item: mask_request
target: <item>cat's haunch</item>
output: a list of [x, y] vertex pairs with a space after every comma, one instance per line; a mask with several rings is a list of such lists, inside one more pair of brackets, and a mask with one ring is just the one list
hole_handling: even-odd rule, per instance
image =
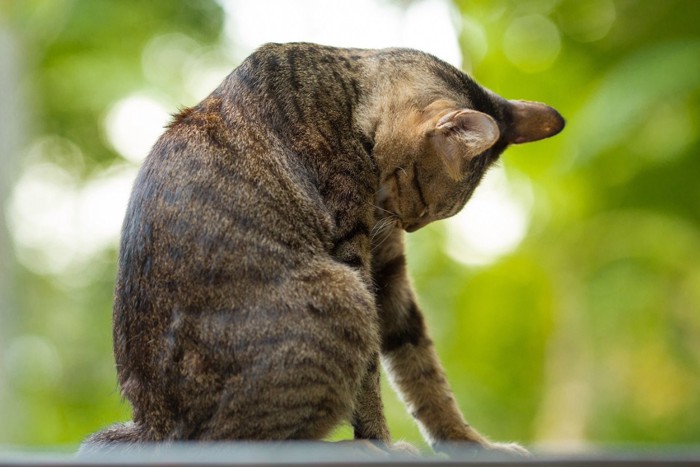
[[122, 442], [321, 439], [344, 420], [353, 424], [355, 438], [381, 441], [390, 450], [392, 444], [383, 411], [379, 387], [380, 359], [431, 445], [458, 441], [517, 451], [517, 447], [491, 443], [464, 422], [425, 326], [407, 274], [402, 234], [457, 213], [465, 204], [487, 169], [509, 145], [542, 139], [560, 132], [565, 122], [555, 110], [541, 103], [506, 100], [478, 85], [464, 73], [430, 55], [410, 49], [360, 50], [299, 43], [265, 45], [246, 59], [208, 98], [177, 116], [146, 159], [134, 185], [122, 231], [113, 320], [114, 350], [121, 393], [133, 405], [133, 421], [93, 434], [86, 442], [87, 447]]

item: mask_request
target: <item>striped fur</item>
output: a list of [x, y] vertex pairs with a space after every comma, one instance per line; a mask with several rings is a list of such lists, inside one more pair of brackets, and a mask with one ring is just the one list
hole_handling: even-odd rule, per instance
[[[400, 49], [374, 50], [337, 49], [310, 44], [268, 44], [247, 58], [212, 94], [195, 107], [182, 111], [155, 145], [136, 179], [123, 228], [114, 306], [114, 348], [121, 391], [133, 406], [133, 422], [109, 428], [90, 437], [85, 445], [182, 440], [320, 439], [345, 419], [352, 424], [356, 437], [392, 445], [379, 394], [380, 355], [430, 442], [459, 440], [490, 445], [462, 419], [436, 356], [406, 274], [402, 233], [456, 213], [465, 204], [486, 169], [509, 144], [508, 133], [524, 138], [508, 102], [482, 88], [463, 73], [425, 53]], [[445, 114], [456, 109], [482, 112], [481, 121], [502, 135], [495, 144], [459, 122], [445, 122]], [[461, 144], [453, 135], [469, 130], [475, 145], [468, 157], [450, 162], [458, 177], [449, 175], [439, 148]]]

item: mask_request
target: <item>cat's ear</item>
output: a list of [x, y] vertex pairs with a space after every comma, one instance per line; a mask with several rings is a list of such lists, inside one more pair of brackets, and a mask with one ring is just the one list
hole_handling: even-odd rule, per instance
[[505, 135], [509, 143], [517, 144], [535, 141], [553, 136], [560, 132], [565, 127], [565, 120], [556, 110], [545, 104], [534, 102], [519, 100], [508, 100], [512, 117], [512, 121]]
[[499, 138], [500, 133], [499, 128], [495, 120], [487, 114], [470, 109], [457, 109], [449, 112], [440, 118], [432, 129], [428, 132], [428, 136], [435, 151], [445, 165], [447, 171], [451, 178], [458, 180], [462, 178], [462, 165], [464, 160], [470, 159], [482, 153], [491, 147]]

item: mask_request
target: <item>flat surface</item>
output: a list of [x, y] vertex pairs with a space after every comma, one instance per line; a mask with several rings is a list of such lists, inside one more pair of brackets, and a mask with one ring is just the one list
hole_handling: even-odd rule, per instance
[[77, 455], [68, 453], [9, 450], [0, 450], [0, 466], [16, 465], [21, 466], [67, 465], [88, 466], [96, 465], [171, 466], [209, 465], [252, 466], [275, 465], [287, 466], [353, 465], [378, 466], [405, 465], [435, 465], [444, 466], [461, 465], [494, 467], [513, 465], [536, 466], [637, 466], [700, 466], [700, 448], [676, 448], [624, 450], [606, 450], [587, 453], [566, 454], [536, 453], [530, 458], [512, 457], [491, 453], [472, 451], [456, 445], [451, 451], [451, 457], [428, 454], [418, 457], [396, 454], [389, 455], [355, 443], [223, 443], [211, 445], [191, 444], [141, 446], [137, 448], [119, 448]]

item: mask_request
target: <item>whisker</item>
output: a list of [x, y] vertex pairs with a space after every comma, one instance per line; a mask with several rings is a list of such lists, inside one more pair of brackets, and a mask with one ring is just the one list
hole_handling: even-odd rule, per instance
[[383, 238], [372, 246], [372, 252], [376, 251], [377, 249], [378, 248], [382, 246], [391, 235], [392, 231], [392, 229], [387, 229], [385, 234]]
[[390, 215], [395, 216], [396, 216], [396, 213], [376, 205], [376, 204], [369, 202], [366, 203], [380, 211], [382, 211]]
[[379, 247], [390, 237], [392, 232], [398, 221], [398, 217], [394, 215], [383, 218], [375, 225], [371, 232], [372, 251], [376, 250]]
[[379, 220], [375, 225], [372, 230], [371, 235], [373, 237], [382, 232], [386, 229], [386, 227], [397, 220], [397, 216], [393, 215], [390, 215]]
[[370, 240], [373, 241], [376, 237], [378, 233], [382, 230], [384, 222], [384, 218], [380, 220], [372, 227], [372, 228], [370, 232]]

